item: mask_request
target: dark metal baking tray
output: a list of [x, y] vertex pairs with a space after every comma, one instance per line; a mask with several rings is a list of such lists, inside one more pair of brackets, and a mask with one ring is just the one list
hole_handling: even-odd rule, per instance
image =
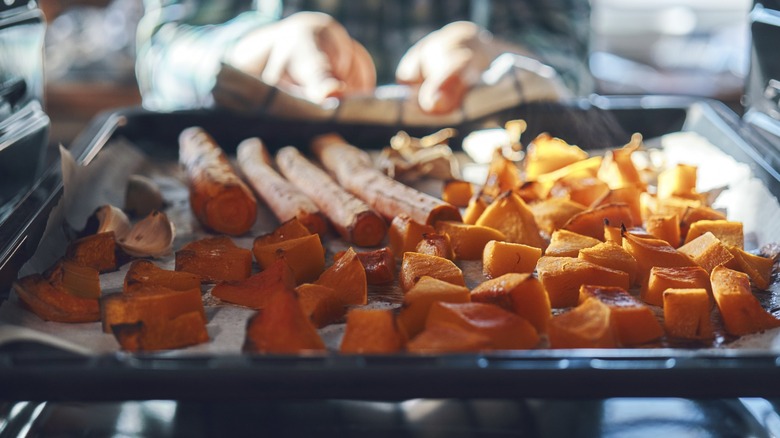
[[[548, 398], [639, 396], [712, 397], [753, 396], [780, 397], [780, 385], [773, 384], [780, 376], [780, 356], [767, 351], [724, 349], [689, 350], [685, 349], [545, 350], [428, 356], [351, 356], [332, 354], [309, 356], [269, 356], [243, 355], [180, 357], [120, 353], [86, 357], [27, 342], [15, 342], [0, 347], [0, 399], [95, 400], [159, 399], [200, 400], [276, 398], [332, 398], [389, 399], [457, 397]], [[589, 150], [624, 144], [632, 132], [642, 132], [646, 139], [681, 130], [698, 132], [737, 160], [748, 164], [756, 177], [763, 181], [774, 195], [780, 193], [777, 150], [725, 106], [713, 101], [648, 96], [644, 97], [595, 97], [562, 105], [541, 104], [527, 105], [457, 127], [462, 135], [478, 127], [495, 126], [508, 118], [521, 117], [528, 121], [527, 139], [544, 130]], [[406, 129], [413, 135], [426, 134], [436, 127], [379, 126], [280, 120], [260, 115], [248, 117], [219, 111], [156, 113], [132, 107], [98, 116], [69, 149], [80, 163], [88, 162], [112, 139], [125, 138], [158, 157], [175, 158], [178, 133], [187, 126], [198, 125], [205, 127], [229, 152], [244, 138], [261, 135], [273, 149], [287, 144], [305, 144], [312, 135], [336, 130], [354, 143], [367, 147], [382, 147], [398, 129]], [[48, 212], [62, 192], [56, 164], [47, 170], [36, 187], [41, 193], [14, 213], [27, 220], [0, 228], [0, 270], [5, 294], [20, 265], [32, 255]]]

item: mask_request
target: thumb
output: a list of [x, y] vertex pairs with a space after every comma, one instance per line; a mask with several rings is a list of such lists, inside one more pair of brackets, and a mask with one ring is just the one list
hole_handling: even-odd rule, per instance
[[450, 58], [450, 63], [445, 66], [439, 65], [436, 71], [432, 71], [423, 81], [419, 89], [418, 98], [419, 105], [423, 111], [433, 114], [442, 114], [450, 112], [459, 107], [468, 89], [474, 81], [470, 76], [468, 57], [455, 57]]

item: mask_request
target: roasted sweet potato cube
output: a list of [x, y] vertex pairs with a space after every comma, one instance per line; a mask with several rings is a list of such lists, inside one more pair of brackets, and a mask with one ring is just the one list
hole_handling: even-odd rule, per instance
[[[701, 202], [692, 200], [687, 200], [688, 204], [684, 206], [678, 214], [680, 218], [681, 236], [683, 239], [687, 238], [687, 234], [691, 225], [696, 222], [703, 220], [727, 220], [726, 215], [723, 213], [710, 207], [701, 205]], [[672, 199], [681, 199], [679, 198], [669, 198]]]
[[749, 278], [746, 274], [719, 265], [712, 270], [711, 281], [713, 294], [724, 323], [726, 331], [730, 334], [740, 336], [773, 328], [780, 327], [780, 321], [762, 307], [759, 301], [751, 292]]
[[564, 226], [573, 216], [586, 210], [587, 207], [571, 200], [569, 198], [553, 197], [529, 204], [528, 205], [540, 229], [549, 235]]
[[597, 239], [602, 239], [604, 236], [604, 224], [608, 222], [610, 225], [630, 228], [634, 225], [632, 219], [630, 208], [626, 204], [620, 203], [618, 204], [607, 204], [583, 211], [572, 217], [561, 229], [566, 230]]
[[398, 321], [410, 338], [415, 336], [423, 330], [430, 307], [436, 301], [459, 303], [470, 301], [470, 291], [464, 286], [454, 284], [428, 276], [423, 276], [413, 287], [404, 294], [403, 304], [398, 316]]
[[703, 268], [710, 273], [715, 266], [724, 265], [731, 267], [733, 264], [734, 257], [725, 245], [718, 240], [711, 232], [707, 232], [681, 246], [678, 251], [690, 257], [695, 263]]
[[450, 221], [440, 221], [435, 224], [437, 232], [441, 234], [446, 234], [449, 238], [455, 258], [462, 260], [477, 260], [481, 259], [485, 245], [492, 240], [506, 240], [506, 236], [502, 232], [490, 227], [478, 225], [470, 225], [458, 222]]
[[508, 273], [529, 273], [534, 271], [536, 264], [542, 253], [541, 248], [516, 243], [504, 242], [492, 240], [485, 247], [482, 258], [483, 262], [483, 273], [489, 278], [496, 278]]
[[552, 315], [549, 297], [541, 282], [530, 274], [520, 274], [510, 273], [491, 280], [487, 280], [476, 287], [471, 291], [471, 301], [497, 305], [516, 314], [530, 322], [539, 333], [546, 333], [548, 323]]
[[687, 243], [695, 239], [708, 232], [710, 232], [720, 241], [725, 245], [740, 248], [744, 248], [744, 234], [742, 222], [722, 220], [699, 220], [690, 225], [685, 241]]
[[[395, 259], [389, 247], [374, 250], [357, 252], [358, 258], [365, 270], [368, 285], [380, 285], [392, 283], [395, 278]], [[347, 252], [341, 251], [334, 254], [334, 260], [337, 260]]]
[[607, 184], [601, 180], [595, 177], [584, 177], [586, 178], [564, 179], [558, 180], [551, 188], [549, 193], [551, 197], [562, 197], [570, 199], [575, 202], [587, 206], [592, 205], [609, 194], [609, 188]]
[[109, 333], [113, 325], [132, 324], [142, 320], [149, 325], [155, 320], [170, 320], [180, 315], [191, 312], [199, 312], [205, 324], [205, 311], [200, 290], [189, 289], [191, 290], [178, 291], [159, 286], [143, 286], [124, 293], [105, 295], [100, 302], [100, 310], [103, 328], [103, 332]]
[[581, 249], [592, 247], [602, 242], [598, 239], [562, 229], [556, 231], [552, 234], [550, 243], [544, 252], [545, 256], [562, 257], [577, 257]]
[[629, 185], [623, 187], [611, 189], [605, 194], [590, 204], [591, 207], [595, 207], [603, 205], [614, 204], [625, 204], [628, 206], [633, 224], [642, 224], [642, 218], [640, 204], [640, 195], [643, 191], [638, 185]]
[[454, 353], [477, 352], [491, 349], [491, 339], [487, 336], [456, 326], [450, 325], [437, 325], [427, 328], [407, 343], [407, 351], [411, 353], [424, 353], [431, 354]]
[[579, 251], [578, 258], [611, 269], [622, 271], [627, 273], [629, 277], [629, 283], [634, 286], [637, 276], [637, 262], [623, 247], [618, 244], [611, 242], [604, 242], [588, 248], [584, 248]]
[[415, 252], [446, 258], [451, 260], [455, 258], [455, 255], [449, 235], [444, 233], [424, 233], [423, 238], [418, 244], [415, 250]]
[[249, 319], [247, 323], [246, 333], [243, 350], [250, 353], [291, 354], [296, 354], [308, 351], [325, 351], [325, 345], [308, 316], [304, 313], [294, 291], [278, 289], [274, 291], [265, 308]]
[[[540, 233], [539, 228], [532, 212], [520, 196], [513, 192], [505, 192], [491, 202], [477, 221], [475, 225], [487, 227], [500, 231], [504, 236], [503, 238], [495, 237], [487, 240], [504, 240], [516, 243], [520, 243], [545, 249], [547, 243]], [[453, 245], [456, 245], [453, 237]], [[478, 255], [481, 257], [481, 250]], [[456, 248], [456, 257], [458, 252]]]
[[685, 289], [700, 288], [711, 291], [709, 274], [702, 268], [698, 266], [674, 267], [666, 267], [658, 266], [651, 268], [647, 284], [642, 285], [640, 293], [640, 298], [646, 303], [658, 306], [663, 306], [663, 293], [666, 289], [673, 288]]
[[62, 286], [61, 282], [52, 283], [39, 274], [33, 274], [17, 280], [13, 283], [13, 287], [22, 303], [30, 310], [43, 320], [68, 323], [96, 322], [100, 320], [100, 310], [98, 300], [78, 297], [70, 293]]
[[528, 146], [525, 161], [525, 174], [527, 179], [532, 180], [543, 174], [557, 170], [571, 164], [588, 158], [588, 153], [576, 146], [570, 145], [563, 140], [553, 137], [546, 133], [542, 133], [535, 138]]
[[202, 283], [215, 283], [219, 281], [234, 280], [241, 280], [250, 276], [252, 268], [252, 251], [236, 246], [232, 239], [226, 236], [215, 236], [191, 242], [175, 253], [175, 270], [193, 273], [200, 276]]
[[405, 252], [414, 251], [417, 245], [422, 239], [424, 233], [433, 233], [436, 231], [431, 225], [421, 224], [413, 220], [407, 214], [399, 214], [392, 220], [388, 233], [388, 239], [390, 248], [395, 257], [403, 257]]
[[643, 183], [638, 171], [633, 163], [632, 154], [640, 147], [641, 137], [636, 135], [632, 137], [631, 142], [620, 148], [609, 150], [605, 155], [597, 174], [598, 178], [604, 181], [613, 189], [629, 186], [637, 186], [642, 187]]
[[260, 236], [254, 239], [253, 245], [264, 246], [284, 241], [307, 236], [313, 233], [296, 217], [281, 224], [271, 232]]
[[619, 226], [613, 226], [608, 223], [605, 223], [604, 228], [604, 242], [613, 242], [622, 245], [622, 239], [623, 229]]
[[617, 338], [613, 329], [611, 311], [610, 307], [595, 298], [589, 298], [581, 304], [567, 312], [554, 316], [549, 324], [548, 335], [551, 348], [559, 349], [582, 348], [614, 348], [618, 346]]
[[764, 257], [747, 252], [742, 249], [735, 247], [727, 247], [734, 257], [735, 269], [748, 275], [755, 286], [760, 289], [765, 290], [770, 287], [773, 268], [775, 261], [773, 258]]
[[470, 224], [475, 224], [478, 219], [487, 207], [488, 203], [485, 199], [484, 195], [480, 192], [471, 198], [467, 206], [464, 211], [463, 216], [463, 223]]
[[621, 346], [637, 346], [660, 338], [665, 334], [662, 327], [651, 308], [621, 288], [584, 285], [580, 289], [580, 302], [582, 303], [589, 298], [595, 298], [608, 306], [611, 311], [613, 330]]
[[659, 173], [657, 181], [657, 196], [661, 198], [678, 197], [694, 199], [698, 199], [698, 194], [696, 193], [697, 173], [697, 166], [679, 163]]
[[672, 267], [697, 266], [687, 255], [683, 254], [663, 240], [657, 239], [640, 237], [632, 233], [624, 233], [623, 238], [623, 247], [637, 262], [637, 281], [641, 286], [646, 283], [650, 273], [651, 268], [658, 266], [661, 267]]
[[99, 273], [97, 270], [85, 265], [81, 265], [63, 258], [45, 273], [47, 280], [58, 287], [62, 287], [69, 293], [75, 296], [88, 299], [96, 299], [100, 298], [101, 292]]
[[407, 339], [405, 334], [396, 321], [396, 316], [392, 309], [369, 309], [353, 308], [347, 314], [347, 323], [340, 347], [341, 353], [374, 354], [386, 354], [397, 353], [404, 349]]
[[338, 321], [342, 319], [346, 312], [346, 308], [339, 298], [335, 290], [327, 286], [307, 283], [297, 286], [296, 291], [298, 295], [298, 300], [305, 315], [309, 317], [315, 327], [320, 328]]
[[114, 271], [118, 269], [117, 248], [114, 231], [108, 231], [83, 237], [70, 243], [66, 251], [65, 259], [95, 269], [101, 273]]
[[222, 301], [247, 307], [258, 310], [264, 308], [273, 291], [277, 289], [294, 289], [296, 285], [294, 274], [290, 268], [284, 260], [278, 260], [262, 271], [243, 280], [219, 282], [212, 290], [211, 294]]
[[539, 337], [535, 328], [528, 321], [521, 317], [497, 306], [481, 303], [454, 303], [436, 302], [431, 305], [426, 322], [426, 329], [438, 325], [453, 325], [489, 337], [493, 349], [528, 349], [535, 348], [539, 342]]
[[325, 249], [322, 245], [319, 234], [309, 234], [309, 235], [266, 245], [260, 245], [256, 243], [252, 247], [252, 251], [261, 269], [265, 269], [278, 260], [284, 260], [292, 271], [297, 284], [314, 281], [322, 272], [325, 268]]
[[175, 290], [187, 290], [194, 289], [200, 291], [201, 287], [201, 283], [200, 276], [193, 273], [181, 271], [173, 271], [160, 268], [156, 264], [149, 260], [141, 259], [133, 262], [126, 273], [122, 289], [126, 292], [145, 286], [161, 286]]
[[473, 185], [470, 182], [461, 180], [449, 180], [444, 182], [442, 193], [442, 200], [451, 204], [457, 207], [466, 207], [474, 193]]
[[520, 185], [522, 181], [519, 168], [516, 163], [503, 156], [500, 149], [496, 149], [493, 154], [488, 170], [488, 174], [485, 183], [482, 188], [483, 193], [491, 197], [495, 197], [504, 192], [512, 190]]
[[625, 272], [603, 267], [581, 259], [566, 257], [551, 257], [545, 256], [540, 258], [537, 264], [537, 275], [549, 295], [551, 307], [557, 308], [577, 306], [580, 286], [585, 285], [612, 286], [619, 287], [627, 290], [629, 286], [629, 275]]
[[687, 339], [711, 339], [715, 336], [711, 318], [711, 311], [712, 307], [710, 295], [705, 288], [668, 288], [663, 293], [664, 321], [666, 332], [669, 337]]
[[666, 241], [670, 245], [676, 248], [680, 246], [681, 239], [679, 218], [675, 214], [667, 215], [660, 215], [654, 214], [649, 216], [645, 222], [645, 226], [649, 234], [655, 238]]
[[[535, 178], [535, 181], [541, 184], [545, 189], [548, 192], [554, 183], [560, 180], [572, 180], [596, 177], [599, 168], [603, 160], [601, 156], [594, 156], [570, 164], [550, 172], [542, 174]], [[543, 193], [545, 195], [549, 193]]]
[[457, 285], [465, 286], [465, 282], [463, 274], [460, 268], [451, 261], [445, 258], [412, 252], [409, 252], [404, 255], [402, 262], [401, 271], [399, 277], [401, 287], [405, 291], [409, 290], [424, 276], [428, 276]]
[[112, 331], [123, 350], [134, 352], [143, 352], [175, 349], [208, 342], [209, 338], [205, 323], [201, 315], [197, 312], [189, 312], [177, 316], [169, 320], [139, 321], [131, 323], [112, 325]]
[[335, 290], [338, 298], [344, 305], [359, 305], [367, 303], [367, 286], [366, 271], [353, 248], [349, 248], [345, 253], [320, 275], [315, 284], [327, 286]]
[[543, 199], [547, 197], [549, 190], [550, 189], [538, 181], [526, 181], [513, 190], [522, 199], [527, 203], [535, 202]]

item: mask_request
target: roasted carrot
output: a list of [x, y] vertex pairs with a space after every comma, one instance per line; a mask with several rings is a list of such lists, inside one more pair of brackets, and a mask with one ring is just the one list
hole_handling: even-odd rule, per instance
[[216, 232], [232, 235], [246, 234], [255, 222], [257, 211], [257, 204], [254, 196], [249, 188], [234, 171], [227, 157], [211, 136], [200, 127], [192, 127], [184, 130], [179, 137], [179, 147], [180, 160], [186, 171], [189, 182], [191, 207], [196, 217], [202, 225]]
[[334, 227], [344, 239], [359, 246], [376, 246], [382, 241], [386, 234], [387, 224], [381, 216], [365, 203], [347, 192], [324, 171], [311, 162], [292, 146], [287, 146], [278, 151], [276, 158], [277, 165], [284, 176], [317, 204], [320, 209], [330, 220]]
[[370, 156], [365, 152], [349, 144], [338, 134], [327, 134], [315, 138], [312, 143], [312, 149], [326, 169], [334, 173], [339, 183], [348, 190], [364, 201], [389, 220], [401, 213], [405, 213], [418, 223], [433, 225], [438, 221], [446, 220], [463, 221], [458, 208], [437, 198], [410, 187], [387, 176], [373, 166]]
[[327, 224], [326, 219], [315, 203], [295, 186], [278, 173], [273, 167], [272, 161], [268, 150], [259, 138], [250, 138], [239, 144], [237, 151], [237, 162], [246, 179], [255, 191], [266, 203], [280, 222], [284, 223], [296, 217], [311, 233], [323, 235], [327, 232]]

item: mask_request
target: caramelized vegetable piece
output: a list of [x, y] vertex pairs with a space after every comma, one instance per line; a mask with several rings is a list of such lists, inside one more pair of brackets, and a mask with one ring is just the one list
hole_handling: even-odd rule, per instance
[[711, 292], [709, 273], [699, 266], [673, 267], [663, 267], [659, 266], [651, 268], [649, 276], [648, 282], [641, 287], [640, 298], [646, 303], [658, 306], [664, 306], [663, 295], [664, 291], [670, 288], [679, 288], [683, 289], [702, 288]]
[[431, 354], [452, 353], [477, 352], [491, 349], [491, 339], [487, 336], [456, 326], [448, 325], [437, 325], [427, 328], [422, 332], [407, 343], [407, 351], [413, 353], [426, 353]]
[[529, 144], [525, 161], [525, 174], [527, 179], [532, 180], [543, 174], [562, 168], [568, 165], [588, 158], [588, 154], [577, 146], [571, 145], [560, 139], [552, 137], [548, 133], [543, 133], [539, 135]]
[[[90, 267], [80, 265], [76, 263], [65, 260], [61, 260], [47, 275], [50, 281], [56, 281], [61, 282], [62, 287], [72, 295], [88, 299], [99, 299], [101, 294], [100, 280], [98, 271]], [[56, 275], [57, 280], [53, 280]]]
[[177, 316], [171, 320], [149, 323], [142, 321], [132, 323], [113, 325], [111, 330], [124, 351], [139, 352], [175, 349], [208, 342], [209, 338], [202, 316], [197, 312], [191, 312]]
[[651, 215], [644, 224], [648, 233], [657, 239], [664, 240], [670, 245], [676, 248], [680, 246], [681, 239], [680, 232], [680, 224], [677, 215], [671, 214], [673, 215]]
[[609, 195], [609, 186], [604, 182], [594, 177], [584, 177], [586, 178], [564, 179], [558, 180], [551, 188], [549, 193], [551, 197], [561, 197], [570, 199], [575, 202], [584, 205], [592, 205]]
[[100, 320], [99, 300], [82, 298], [71, 294], [63, 287], [61, 282], [51, 282], [39, 274], [34, 274], [17, 280], [13, 283], [13, 287], [23, 304], [30, 310], [43, 320], [68, 323], [96, 322]]
[[463, 274], [460, 268], [451, 261], [440, 257], [410, 252], [404, 254], [399, 278], [401, 287], [405, 291], [410, 290], [422, 277], [428, 276], [457, 285], [465, 286], [465, 282]]
[[169, 289], [162, 286], [144, 286], [125, 293], [107, 295], [100, 300], [100, 312], [102, 317], [103, 331], [109, 333], [114, 325], [132, 324], [142, 321], [150, 328], [159, 321], [166, 322], [186, 313], [197, 312], [201, 317], [204, 325], [206, 320], [204, 307], [200, 290], [190, 290], [178, 291]]
[[735, 270], [748, 274], [755, 287], [764, 290], [769, 289], [771, 282], [773, 267], [775, 262], [773, 258], [763, 257], [749, 253], [737, 247], [727, 247], [734, 257]]
[[281, 289], [294, 289], [296, 284], [293, 272], [284, 260], [277, 260], [262, 271], [243, 280], [219, 282], [211, 291], [213, 296], [223, 301], [255, 309], [263, 309], [266, 305], [269, 298], [274, 290]]
[[[367, 283], [371, 285], [379, 285], [392, 283], [395, 278], [395, 260], [392, 251], [386, 247], [371, 251], [358, 252], [357, 255], [360, 262], [363, 266], [365, 270]], [[335, 261], [346, 252], [341, 252], [334, 255]]]
[[280, 290], [273, 291], [266, 308], [248, 320], [243, 351], [253, 353], [294, 354], [310, 351], [325, 351], [325, 346], [314, 326], [302, 309], [293, 290]]
[[545, 256], [564, 257], [577, 257], [581, 249], [592, 247], [600, 243], [598, 239], [573, 232], [565, 230], [557, 230], [552, 234], [550, 243], [545, 252]]
[[426, 319], [432, 303], [439, 301], [444, 302], [461, 303], [470, 301], [470, 292], [465, 286], [457, 285], [427, 276], [423, 276], [413, 287], [404, 294], [403, 304], [398, 316], [398, 321], [409, 337], [414, 337], [424, 329]]
[[315, 282], [315, 284], [327, 286], [335, 290], [338, 298], [344, 305], [359, 305], [367, 303], [367, 286], [366, 271], [353, 248], [349, 248], [334, 264], [324, 271]]
[[640, 301], [621, 288], [584, 285], [580, 289], [579, 302], [583, 303], [589, 298], [596, 298], [610, 308], [612, 320], [613, 330], [621, 346], [637, 346], [661, 338], [664, 334], [663, 328], [650, 307]]
[[698, 265], [705, 269], [709, 274], [715, 266], [724, 265], [731, 267], [734, 257], [725, 245], [718, 240], [711, 232], [707, 232], [690, 241], [677, 250], [686, 255]]
[[365, 309], [355, 308], [348, 311], [346, 327], [340, 348], [341, 353], [374, 354], [388, 354], [400, 352], [406, 345], [406, 336], [397, 324], [394, 312], [390, 309]]
[[436, 232], [432, 225], [425, 225], [414, 221], [407, 214], [398, 214], [392, 221], [388, 233], [389, 246], [393, 254], [397, 257], [403, 257], [404, 252], [415, 251], [416, 247], [423, 237], [423, 234]]
[[494, 238], [490, 240], [504, 240], [516, 243], [520, 243], [541, 248], [547, 247], [547, 243], [542, 236], [533, 214], [526, 203], [515, 192], [506, 192], [490, 203], [477, 221], [476, 225], [492, 228], [501, 232], [506, 238]]
[[451, 260], [455, 258], [455, 256], [450, 238], [448, 234], [440, 233], [423, 233], [423, 239], [418, 244], [415, 250], [415, 252], [446, 258]]
[[632, 154], [641, 146], [642, 136], [639, 134], [633, 134], [629, 143], [620, 148], [607, 151], [598, 171], [598, 177], [607, 183], [611, 189], [615, 189], [630, 186], [634, 186], [643, 187], [643, 183], [639, 174], [632, 160]]
[[485, 247], [482, 258], [483, 262], [483, 273], [489, 278], [496, 278], [509, 273], [529, 273], [534, 271], [536, 264], [542, 253], [541, 248], [521, 244], [491, 240]]
[[529, 208], [534, 216], [536, 222], [541, 230], [549, 235], [564, 226], [573, 216], [586, 210], [588, 208], [583, 205], [566, 198], [553, 197], [529, 204]]
[[491, 348], [496, 349], [530, 349], [536, 347], [539, 342], [539, 338], [536, 330], [527, 320], [496, 306], [482, 303], [452, 303], [436, 302], [431, 305], [426, 322], [426, 330], [436, 325], [453, 325], [487, 337], [491, 340]]
[[552, 316], [549, 297], [541, 282], [530, 274], [520, 274], [510, 273], [482, 283], [473, 289], [470, 296], [472, 302], [479, 302], [496, 305], [514, 313], [530, 322], [539, 333], [546, 333], [549, 320]]
[[252, 263], [252, 251], [236, 246], [230, 238], [225, 236], [217, 236], [191, 242], [175, 253], [175, 270], [193, 273], [200, 276], [202, 282], [209, 283], [231, 280], [240, 280], [248, 278], [251, 273]]
[[282, 260], [291, 268], [297, 284], [314, 281], [323, 271], [325, 267], [325, 251], [318, 234], [310, 234], [306, 236], [282, 241], [266, 245], [255, 243], [251, 250], [261, 269], [265, 269], [278, 260]]
[[470, 224], [475, 224], [476, 222], [487, 207], [488, 204], [482, 191], [473, 196], [470, 200], [467, 206], [464, 211], [463, 216], [463, 223]]
[[501, 232], [497, 230], [486, 226], [476, 225], [470, 225], [458, 222], [446, 221], [440, 221], [435, 224], [437, 232], [448, 236], [456, 259], [467, 260], [478, 260], [482, 258], [485, 245], [492, 240], [506, 240], [506, 236]]
[[634, 286], [637, 276], [637, 262], [629, 253], [618, 244], [610, 242], [604, 242], [589, 248], [582, 248], [579, 252], [578, 258], [606, 268], [622, 271], [627, 273], [629, 277], [629, 283]]
[[334, 323], [344, 317], [346, 310], [345, 306], [338, 297], [337, 292], [328, 286], [306, 283], [295, 288], [298, 295], [298, 300], [305, 315], [307, 315], [314, 325], [318, 328]]
[[780, 327], [780, 320], [776, 318], [765, 310], [751, 291], [748, 275], [729, 269], [721, 265], [714, 268], [711, 274], [711, 281], [713, 293], [727, 332], [733, 335], [740, 336], [773, 328]]
[[726, 214], [709, 207], [696, 204], [696, 201], [688, 201], [689, 204], [695, 204], [693, 205], [686, 205], [678, 215], [682, 218], [680, 223], [681, 231], [681, 236], [683, 239], [687, 238], [687, 234], [691, 225], [696, 222], [703, 220], [726, 220]]
[[162, 286], [170, 289], [183, 291], [190, 290], [196, 290], [200, 293], [201, 285], [201, 281], [199, 276], [189, 272], [165, 270], [159, 267], [149, 260], [136, 260], [131, 265], [125, 276], [123, 287], [123, 291], [128, 292], [146, 286]]
[[712, 339], [714, 335], [713, 325], [710, 318], [712, 305], [708, 291], [703, 288], [670, 288], [663, 291], [664, 325], [668, 336], [676, 338], [689, 339]]
[[696, 192], [697, 174], [697, 168], [696, 166], [679, 163], [678, 164], [663, 171], [658, 175], [657, 190], [657, 195], [659, 198], [682, 197], [680, 198], [698, 199], [698, 193]]
[[261, 246], [278, 243], [284, 241], [307, 236], [313, 233], [297, 218], [293, 218], [281, 224], [271, 232], [257, 237], [252, 244]]
[[631, 233], [623, 233], [623, 247], [637, 262], [637, 281], [641, 286], [646, 283], [650, 273], [651, 268], [656, 266], [663, 267], [672, 267], [695, 266], [695, 263], [687, 256], [678, 251], [664, 240], [647, 238], [643, 238]]
[[114, 271], [118, 268], [118, 263], [116, 255], [117, 247], [114, 232], [110, 231], [84, 237], [70, 243], [66, 251], [65, 259], [81, 265], [90, 267], [102, 273]]
[[629, 275], [625, 272], [603, 267], [584, 260], [567, 257], [553, 257], [545, 256], [540, 258], [537, 264], [537, 275], [549, 295], [551, 307], [557, 308], [577, 306], [580, 286], [585, 285], [612, 286], [629, 289]]
[[615, 204], [627, 204], [630, 214], [632, 224], [642, 224], [642, 218], [640, 204], [640, 196], [642, 189], [635, 185], [631, 185], [622, 187], [611, 189], [601, 197], [589, 204], [592, 208], [604, 205]]
[[562, 228], [563, 229], [587, 236], [597, 239], [603, 238], [604, 234], [604, 226], [605, 221], [614, 226], [622, 226], [628, 228], [633, 226], [630, 208], [625, 204], [606, 204], [582, 212], [572, 217]]
[[725, 245], [740, 248], [744, 248], [744, 235], [742, 222], [722, 220], [700, 220], [691, 224], [685, 239], [686, 244], [706, 233], [710, 232]]
[[212, 137], [200, 127], [191, 127], [182, 131], [179, 137], [179, 158], [187, 174], [190, 192], [190, 203], [193, 213], [202, 225], [216, 232], [231, 235], [240, 235], [246, 233], [255, 222], [257, 211], [257, 202], [252, 192], [233, 169], [226, 155]]
[[614, 348], [618, 346], [617, 339], [614, 333], [611, 321], [611, 308], [596, 298], [589, 298], [575, 308], [565, 313], [553, 317], [549, 324], [548, 335], [551, 348], [559, 349], [578, 348]]
[[449, 180], [444, 183], [442, 191], [442, 200], [451, 204], [457, 207], [466, 207], [474, 193], [473, 185], [470, 182], [461, 180]]
[[482, 189], [483, 193], [491, 197], [495, 197], [504, 192], [515, 189], [521, 184], [522, 180], [517, 164], [504, 156], [500, 149], [494, 149], [488, 171], [487, 177]]

